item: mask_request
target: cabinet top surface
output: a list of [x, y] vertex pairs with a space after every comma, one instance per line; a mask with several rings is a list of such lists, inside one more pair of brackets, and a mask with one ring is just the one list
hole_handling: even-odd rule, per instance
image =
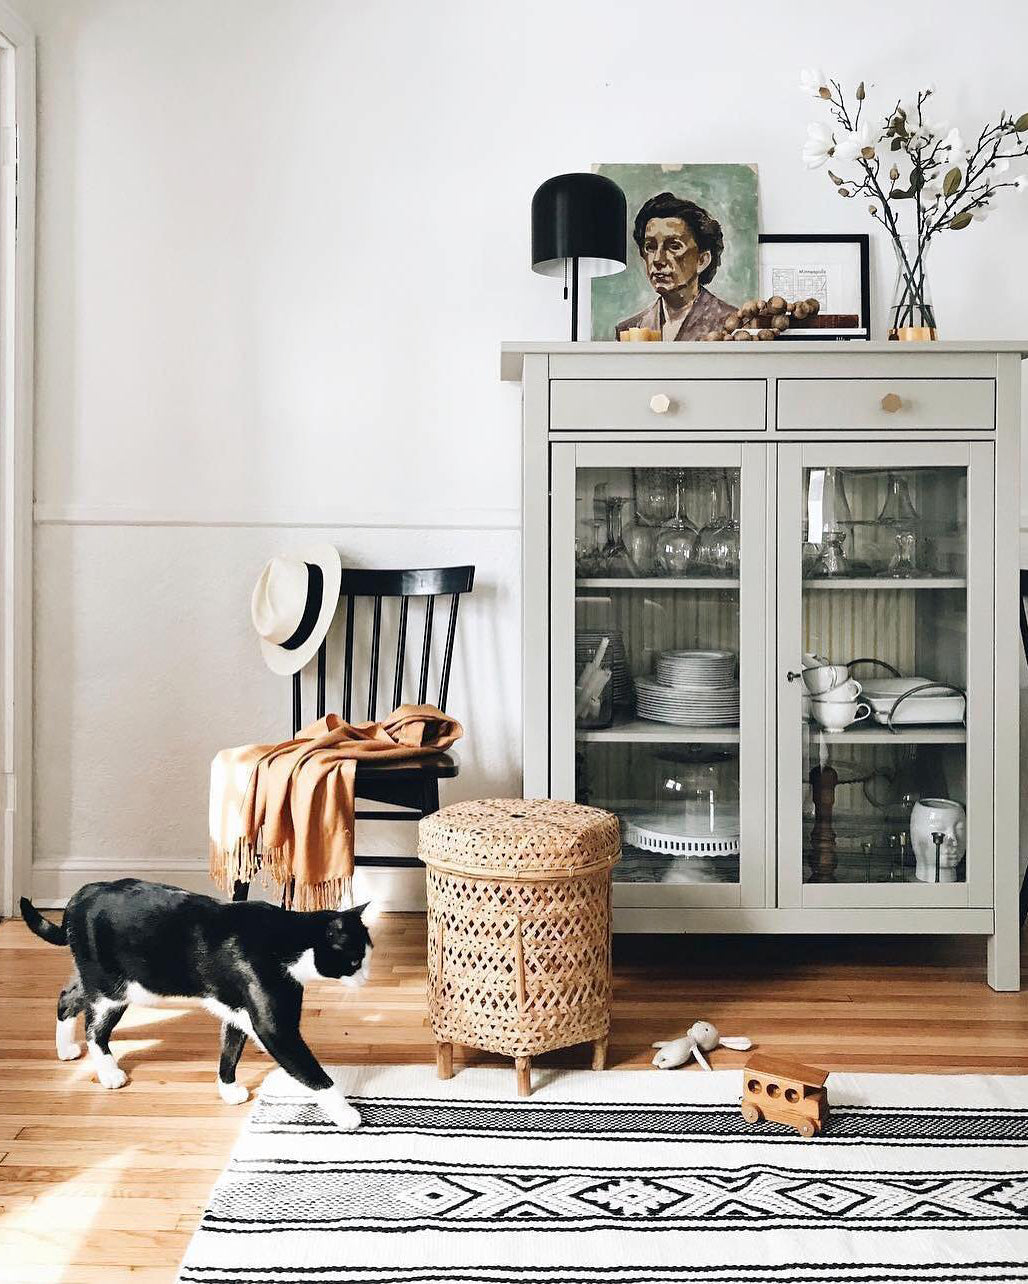
[[504, 342], [501, 346], [501, 378], [507, 381], [520, 381], [525, 355], [632, 358], [662, 356], [682, 357], [694, 355], [709, 359], [739, 358], [772, 364], [781, 358], [822, 358], [829, 354], [845, 358], [883, 357], [909, 359], [914, 366], [920, 358], [958, 354], [996, 355], [1009, 354], [1028, 358], [1028, 340], [956, 341], [939, 341], [928, 343], [912, 343], [824, 340], [785, 340], [772, 343], [761, 342], [741, 343], [682, 342], [668, 343], [573, 342], [567, 341]]

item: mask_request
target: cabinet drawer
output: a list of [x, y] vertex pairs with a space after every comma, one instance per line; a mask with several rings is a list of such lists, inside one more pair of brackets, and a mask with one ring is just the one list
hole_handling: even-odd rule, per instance
[[898, 379], [779, 379], [777, 386], [777, 426], [780, 431], [813, 430], [923, 429], [992, 430], [995, 425], [995, 381], [991, 379], [902, 378]]
[[642, 429], [751, 432], [765, 430], [767, 386], [764, 379], [713, 380], [552, 380], [550, 386], [550, 425], [552, 430], [571, 431]]

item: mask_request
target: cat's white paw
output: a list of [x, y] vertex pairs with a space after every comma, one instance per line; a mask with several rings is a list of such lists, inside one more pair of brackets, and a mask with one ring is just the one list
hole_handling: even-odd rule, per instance
[[227, 1083], [218, 1078], [218, 1091], [223, 1102], [230, 1105], [240, 1105], [248, 1099], [250, 1094], [246, 1085], [237, 1081]]
[[362, 1120], [359, 1112], [351, 1106], [345, 1104], [340, 1107], [331, 1111], [330, 1116], [334, 1124], [342, 1131], [354, 1131], [360, 1127]]
[[71, 1042], [58, 1046], [57, 1051], [57, 1057], [62, 1061], [70, 1061], [75, 1060], [81, 1057], [83, 1050], [81, 1045], [77, 1042]]
[[127, 1075], [112, 1057], [103, 1060], [97, 1066], [97, 1077], [102, 1086], [106, 1089], [112, 1090], [119, 1089], [127, 1083], [128, 1079]]
[[354, 1131], [361, 1125], [361, 1117], [358, 1111], [347, 1103], [345, 1096], [334, 1086], [327, 1089], [315, 1092], [314, 1097], [316, 1101], [335, 1126], [344, 1131]]

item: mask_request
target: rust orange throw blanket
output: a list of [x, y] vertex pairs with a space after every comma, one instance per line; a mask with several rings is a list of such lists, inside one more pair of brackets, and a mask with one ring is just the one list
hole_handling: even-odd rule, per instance
[[305, 911], [338, 907], [352, 877], [354, 865], [353, 832], [357, 759], [414, 759], [446, 749], [464, 734], [461, 725], [433, 706], [400, 706], [382, 722], [350, 724], [333, 713], [302, 729], [295, 739], [276, 745], [251, 745], [220, 751], [212, 761], [210, 801], [210, 867], [213, 880], [228, 894], [236, 881], [271, 880], [283, 886], [287, 904]]

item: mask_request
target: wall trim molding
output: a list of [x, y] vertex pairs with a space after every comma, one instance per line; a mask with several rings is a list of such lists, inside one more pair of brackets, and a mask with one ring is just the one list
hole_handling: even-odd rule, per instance
[[[62, 908], [73, 893], [86, 882], [114, 880], [127, 877], [140, 877], [155, 882], [163, 882], [208, 895], [220, 896], [209, 877], [207, 857], [129, 858], [122, 861], [112, 860], [110, 856], [74, 856], [41, 858], [32, 865], [31, 898], [39, 908]], [[355, 901], [371, 900], [382, 912], [425, 912], [425, 872], [419, 868], [361, 868], [357, 869], [354, 881]], [[253, 899], [266, 899], [258, 885], [253, 890]]]
[[520, 531], [521, 515], [518, 508], [424, 508], [385, 510], [352, 510], [342, 515], [337, 506], [308, 512], [302, 517], [291, 511], [220, 506], [216, 512], [184, 507], [169, 510], [111, 505], [88, 505], [36, 502], [33, 512], [35, 525], [131, 527], [190, 527], [205, 528], [228, 527], [314, 529], [513, 530]]

